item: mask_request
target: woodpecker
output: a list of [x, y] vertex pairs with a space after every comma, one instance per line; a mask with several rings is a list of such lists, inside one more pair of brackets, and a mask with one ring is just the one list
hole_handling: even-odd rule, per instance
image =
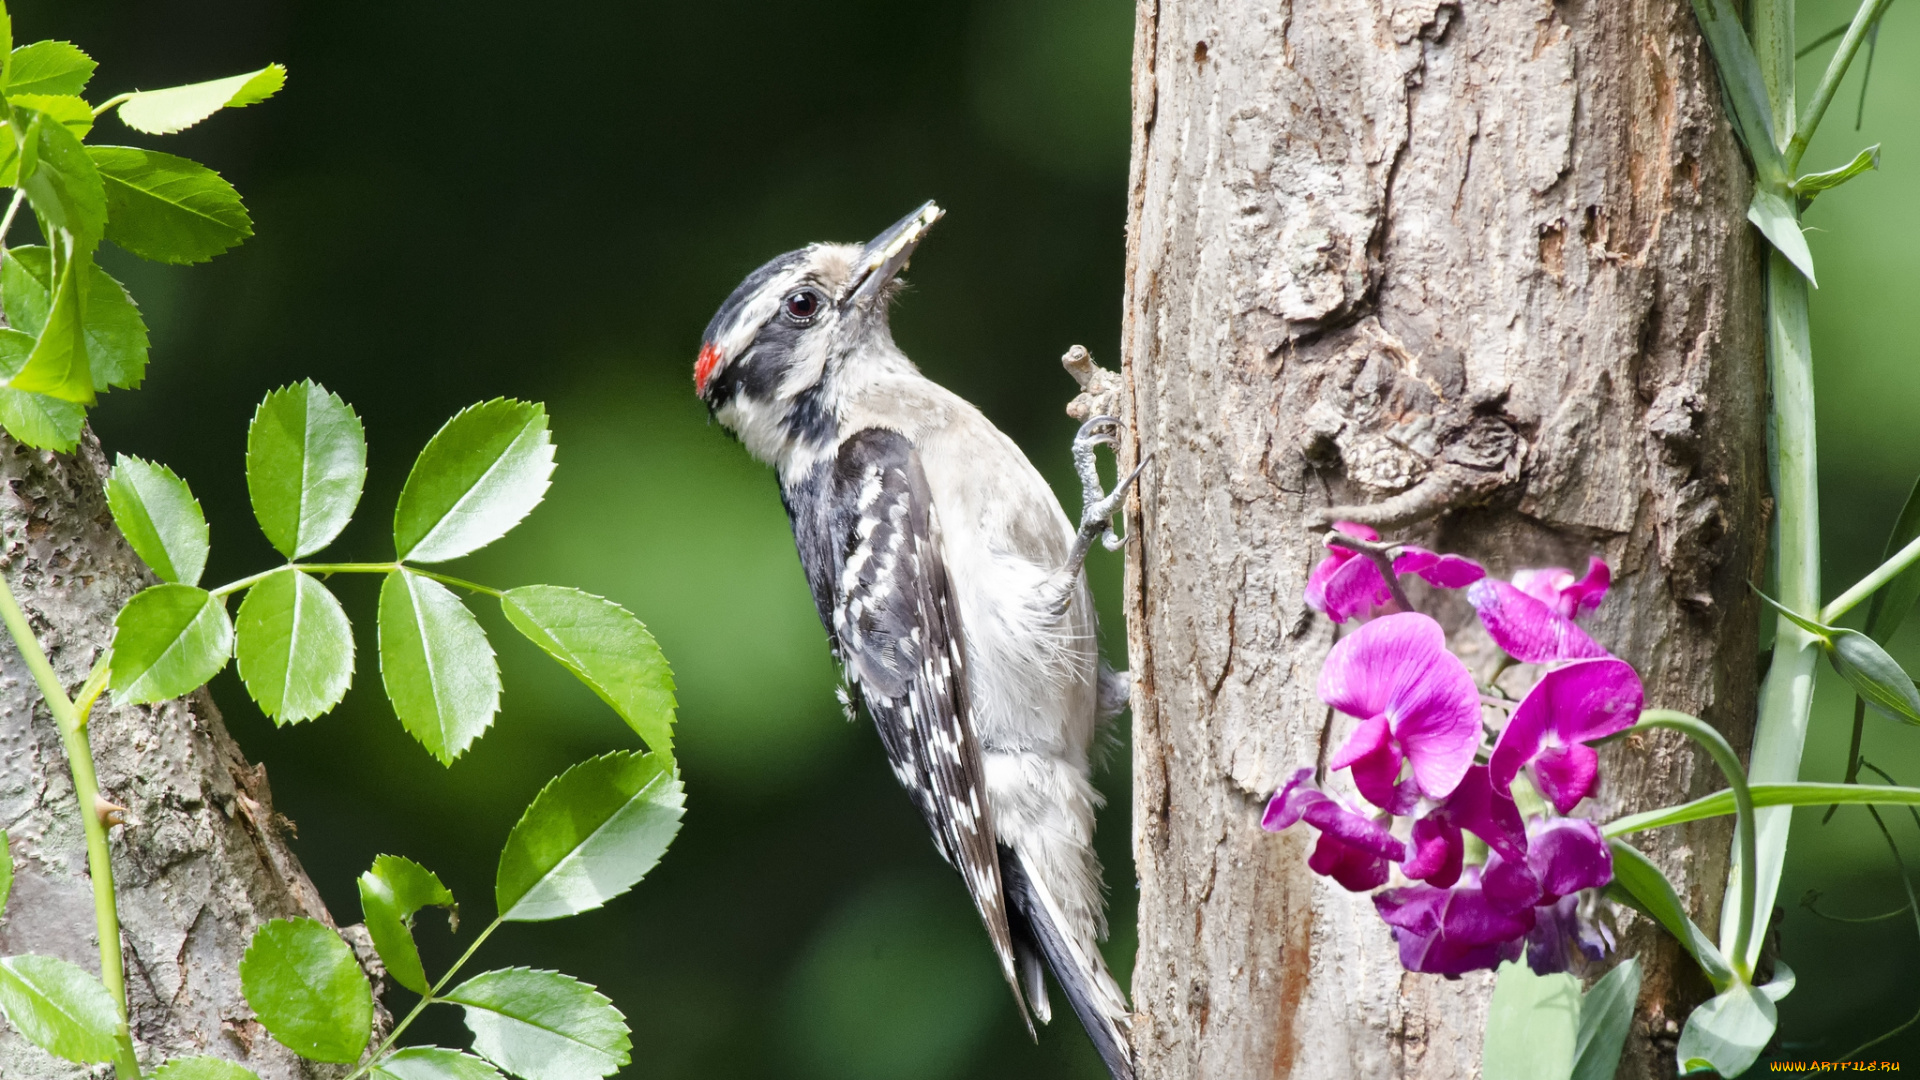
[[1128, 677], [1101, 664], [1096, 647], [1095, 613], [1081, 565], [1096, 538], [1117, 549], [1111, 517], [1138, 468], [1108, 495], [1101, 490], [1093, 448], [1117, 442], [1118, 422], [1095, 416], [1077, 434], [1073, 452], [1086, 499], [1079, 528], [1069, 522], [1044, 480], [1018, 447], [969, 403], [922, 375], [893, 341], [887, 316], [907, 261], [943, 211], [930, 201], [864, 245], [819, 243], [778, 256], [745, 277], [708, 324], [694, 370], [696, 392], [719, 422], [776, 472], [805, 576], [845, 679], [840, 698], [852, 717], [850, 686], [876, 726], [893, 771], [927, 822], [939, 853], [958, 871], [984, 924], [1027, 1030], [1052, 1017], [1041, 964], [1051, 971], [1115, 1080], [1133, 1078], [1129, 1008], [1098, 947], [1106, 935], [1104, 888], [1091, 837], [1100, 796], [1089, 782], [1089, 752], [1099, 724], [1125, 707]]

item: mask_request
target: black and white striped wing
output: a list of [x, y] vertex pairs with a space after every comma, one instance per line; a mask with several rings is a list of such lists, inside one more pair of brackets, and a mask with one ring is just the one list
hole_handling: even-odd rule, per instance
[[1024, 1016], [1027, 1010], [1017, 982], [994, 830], [984, 788], [984, 768], [970, 713], [959, 610], [940, 551], [939, 527], [923, 472], [911, 443], [897, 432], [869, 428], [844, 441], [833, 470], [834, 505], [855, 508], [841, 523], [839, 573], [833, 584], [831, 628], [847, 672], [877, 727], [896, 776], [918, 805], [943, 856], [959, 871], [979, 911]]

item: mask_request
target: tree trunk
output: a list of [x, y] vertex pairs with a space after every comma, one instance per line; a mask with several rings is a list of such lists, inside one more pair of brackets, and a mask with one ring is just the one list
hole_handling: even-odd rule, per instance
[[[1475, 1077], [1491, 978], [1407, 975], [1370, 902], [1308, 872], [1309, 831], [1261, 832], [1263, 803], [1296, 767], [1323, 764], [1355, 724], [1316, 699], [1315, 679], [1335, 633], [1301, 598], [1331, 506], [1397, 537], [1480, 558], [1497, 574], [1603, 556], [1616, 568], [1615, 589], [1588, 629], [1644, 675], [1650, 705], [1695, 712], [1745, 747], [1755, 705], [1756, 581], [1764, 554], [1763, 364], [1758, 249], [1743, 215], [1751, 185], [1687, 0], [1435, 2], [1139, 0], [1123, 372], [1139, 449], [1154, 455], [1141, 487], [1128, 583], [1134, 699], [1135, 844], [1141, 888], [1136, 1041], [1143, 1078]], [[1621, 948], [1648, 966], [1623, 1076], [1671, 1076], [1676, 1023], [1706, 987], [1674, 945], [1623, 911]], [[1593, 817], [1680, 801], [1722, 786], [1710, 761], [1671, 737], [1630, 739], [1607, 750]], [[1731, 829], [1726, 818], [1645, 838], [1710, 933], [1717, 924]], [[1458, 593], [1423, 595], [1475, 672], [1489, 672], [1494, 651]]]
[[[317, 893], [279, 835], [263, 769], [247, 765], [205, 692], [151, 709], [96, 707], [90, 732], [104, 798], [127, 807], [130, 824], [113, 829], [112, 844], [135, 1042], [146, 1066], [174, 1057], [207, 1054], [242, 1062], [267, 1080], [336, 1075], [339, 1069], [305, 1064], [265, 1035], [241, 995], [237, 966], [255, 928], [268, 919], [301, 915], [329, 919]], [[105, 457], [90, 435], [73, 457], [34, 451], [0, 435], [0, 536], [4, 536], [3, 570], [69, 691], [80, 684], [112, 636], [114, 614], [133, 593], [155, 581], [113, 526], [103, 495]], [[99, 958], [82, 823], [58, 732], [11, 640], [0, 638], [0, 826], [8, 830], [17, 875], [0, 926], [0, 955], [35, 953], [57, 956], [99, 974]], [[0, 1022], [0, 1076], [20, 1080], [89, 1075], [89, 1070], [52, 1058]]]

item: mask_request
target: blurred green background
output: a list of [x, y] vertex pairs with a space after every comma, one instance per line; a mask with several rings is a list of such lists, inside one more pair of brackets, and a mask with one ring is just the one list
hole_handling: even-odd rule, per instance
[[[344, 560], [388, 558], [387, 515], [414, 452], [461, 405], [503, 393], [549, 402], [561, 461], [545, 507], [463, 571], [488, 582], [573, 584], [615, 598], [647, 619], [676, 665], [689, 810], [684, 833], [652, 879], [601, 912], [497, 934], [480, 961], [554, 966], [597, 984], [630, 1016], [637, 1077], [908, 1078], [1101, 1076], [1070, 1016], [1028, 1044], [962, 893], [894, 784], [868, 727], [840, 719], [824, 640], [803, 585], [772, 476], [707, 420], [690, 393], [689, 368], [707, 317], [742, 275], [772, 254], [815, 240], [862, 240], [929, 196], [950, 210], [917, 261], [894, 321], [899, 342], [931, 375], [978, 403], [1069, 494], [1066, 345], [1118, 359], [1132, 6], [1124, 0], [643, 4], [563, 0], [540, 5], [226, 0], [14, 0], [16, 38], [70, 37], [103, 62], [95, 93], [159, 86], [288, 62], [293, 77], [280, 97], [169, 140], [232, 178], [248, 198], [260, 234], [236, 252], [197, 269], [110, 262], [144, 307], [156, 344], [146, 387], [105, 397], [94, 422], [108, 448], [164, 460], [191, 480], [215, 524], [211, 580], [240, 576], [275, 558], [252, 525], [241, 474], [246, 418], [267, 389], [309, 375], [347, 397], [365, 417], [372, 447], [362, 518], [333, 550]], [[445, 771], [399, 730], [379, 690], [370, 632], [347, 703], [325, 720], [276, 732], [227, 673], [213, 688], [246, 752], [269, 767], [279, 808], [303, 827], [296, 848], [337, 915], [357, 918], [353, 878], [381, 851], [430, 865], [484, 918], [497, 845], [534, 791], [571, 762], [634, 740], [606, 708], [485, 611], [508, 687], [496, 729]], [[1920, 7], [1895, 5], [1880, 38], [1863, 128], [1854, 132], [1858, 65], [1807, 160], [1817, 170], [1883, 141], [1883, 169], [1821, 199], [1807, 216], [1822, 286], [1813, 299], [1830, 593], [1869, 568], [1920, 464], [1920, 107]], [[1883, 841], [1862, 810], [1820, 827], [1817, 811], [1796, 818], [1780, 941], [1802, 984], [1781, 1011], [1785, 1056], [1836, 1056], [1920, 1011], [1920, 939], [1909, 916], [1866, 925], [1826, 922], [1799, 904], [1810, 889], [1833, 915], [1876, 915], [1905, 900]], [[1099, 838], [1113, 892], [1111, 961], [1124, 984], [1133, 948], [1125, 747], [1118, 744], [1099, 780], [1111, 801]], [[1851, 701], [1826, 679], [1805, 762], [1809, 779], [1841, 775]], [[1902, 781], [1920, 782], [1920, 735], [1870, 717], [1867, 755]], [[1116, 659], [1118, 558], [1097, 554], [1092, 569]], [[1848, 3], [1803, 0], [1802, 40], [1847, 21]], [[373, 580], [335, 581], [363, 630], [371, 630]], [[1867, 1056], [1920, 1058], [1920, 1024]], [[451, 959], [453, 939], [424, 917], [429, 966]], [[428, 1017], [421, 1040], [462, 1042], [456, 1016]], [[1920, 860], [1915, 821], [1888, 817], [1910, 860]], [[1896, 643], [1901, 660], [1920, 668], [1920, 627]], [[1802, 63], [1810, 87], [1831, 47]]]

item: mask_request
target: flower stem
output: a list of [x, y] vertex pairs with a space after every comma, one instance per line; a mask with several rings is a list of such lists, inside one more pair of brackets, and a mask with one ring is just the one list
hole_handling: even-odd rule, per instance
[[1920, 538], [1916, 538], [1820, 611], [1818, 621], [1830, 624], [1889, 583], [1901, 573], [1920, 561]]
[[[102, 802], [85, 720], [67, 694], [4, 577], [0, 573], [0, 616], [52, 713], [63, 742], [83, 823], [93, 892], [102, 980], [120, 1011], [114, 1064], [117, 1080], [139, 1080], [140, 1071], [131, 1038], [121, 938], [106, 822], [99, 810]], [[104, 684], [104, 677], [90, 677], [87, 685]]]
[[[1687, 735], [1707, 750], [1728, 780], [1736, 806], [1736, 838], [1742, 866], [1756, 865], [1755, 810], [1745, 771], [1731, 747], [1718, 731], [1695, 717], [1669, 710], [1648, 710], [1641, 715], [1637, 727], [1667, 729]], [[1740, 875], [1739, 902], [1731, 948], [1725, 950], [1736, 973], [1743, 982], [1751, 983], [1754, 964], [1747, 959], [1754, 933], [1756, 885], [1753, 875]]]
[[1400, 545], [1392, 543], [1374, 542], [1333, 530], [1328, 532], [1325, 542], [1329, 545], [1342, 547], [1360, 554], [1373, 562], [1390, 589], [1393, 597], [1402, 612], [1412, 612], [1416, 610], [1404, 590], [1393, 568], [1393, 553]]

